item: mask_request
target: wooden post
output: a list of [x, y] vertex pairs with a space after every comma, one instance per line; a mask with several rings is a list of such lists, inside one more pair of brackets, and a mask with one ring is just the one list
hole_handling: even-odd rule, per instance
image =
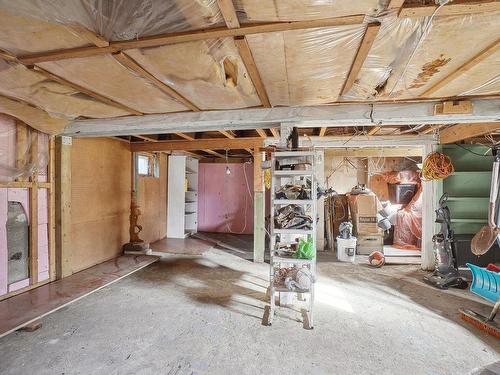
[[265, 242], [265, 215], [264, 194], [262, 174], [261, 164], [262, 160], [262, 154], [257, 147], [253, 149], [254, 167], [254, 262], [264, 262]]
[[31, 145], [30, 150], [31, 154], [30, 158], [30, 162], [33, 167], [32, 169], [31, 182], [33, 183], [29, 191], [30, 202], [29, 231], [29, 266], [30, 284], [32, 285], [38, 283], [38, 187], [37, 183], [38, 179], [38, 132], [32, 130], [31, 137]]
[[56, 278], [56, 239], [55, 232], [56, 228], [55, 207], [56, 204], [54, 190], [55, 168], [55, 140], [52, 135], [49, 140], [49, 153], [48, 176], [48, 181], [50, 185], [50, 189], [48, 191], [48, 216], [48, 231], [49, 253], [49, 275], [50, 281], [54, 281]]
[[56, 279], [63, 278], [72, 274], [70, 258], [71, 256], [71, 148], [72, 138], [63, 136], [56, 139], [56, 174], [55, 178], [56, 208]]
[[[20, 170], [24, 170], [28, 161], [27, 159], [28, 143], [28, 126], [20, 121], [16, 121], [16, 168]], [[18, 176], [17, 181], [26, 181], [26, 177], [27, 176], [23, 175], [19, 177]]]
[[[438, 205], [439, 193], [438, 188], [439, 190], [438, 182], [434, 180], [429, 181], [422, 181], [422, 229], [421, 252], [421, 269], [430, 271], [434, 270], [435, 264], [435, 259], [432, 239], [436, 226], [434, 222], [434, 212]], [[422, 157], [425, 158], [425, 156], [431, 152], [435, 151], [435, 145], [426, 144], [422, 149], [423, 153]]]

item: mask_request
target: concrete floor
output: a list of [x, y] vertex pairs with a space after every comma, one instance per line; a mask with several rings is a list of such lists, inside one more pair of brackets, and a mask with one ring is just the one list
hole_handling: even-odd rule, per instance
[[490, 308], [466, 291], [439, 292], [419, 282], [423, 273], [414, 266], [387, 266], [381, 269], [334, 262], [331, 256], [321, 256], [317, 286], [315, 330], [303, 330], [299, 312], [287, 309], [280, 309], [272, 327], [262, 326], [268, 270], [268, 264], [255, 264], [219, 250], [210, 250], [201, 256], [171, 255], [152, 265], [61, 310], [43, 318], [43, 327], [34, 333], [17, 332], [0, 339], [0, 374], [9, 374], [272, 374], [469, 374], [473, 369], [498, 361], [500, 346], [497, 340], [460, 321], [456, 310], [463, 306], [486, 312]]

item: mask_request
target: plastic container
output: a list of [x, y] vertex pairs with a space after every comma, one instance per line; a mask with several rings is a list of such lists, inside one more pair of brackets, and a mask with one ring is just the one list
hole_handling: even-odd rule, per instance
[[346, 262], [355, 262], [356, 245], [357, 241], [356, 237], [352, 237], [348, 239], [345, 239], [341, 237], [337, 237], [337, 257], [339, 261]]

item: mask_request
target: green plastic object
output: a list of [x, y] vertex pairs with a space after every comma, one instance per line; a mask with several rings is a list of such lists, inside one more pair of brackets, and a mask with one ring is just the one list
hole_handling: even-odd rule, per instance
[[293, 257], [297, 259], [313, 259], [315, 255], [315, 250], [313, 246], [313, 241], [312, 236], [308, 236], [308, 240], [300, 239], [298, 249], [294, 254]]

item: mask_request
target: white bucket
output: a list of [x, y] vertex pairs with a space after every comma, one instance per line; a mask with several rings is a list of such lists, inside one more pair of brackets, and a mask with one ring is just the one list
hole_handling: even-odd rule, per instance
[[354, 236], [348, 239], [344, 239], [340, 237], [337, 237], [337, 257], [339, 261], [348, 262], [354, 262], [355, 258], [356, 248], [356, 244], [357, 240]]

